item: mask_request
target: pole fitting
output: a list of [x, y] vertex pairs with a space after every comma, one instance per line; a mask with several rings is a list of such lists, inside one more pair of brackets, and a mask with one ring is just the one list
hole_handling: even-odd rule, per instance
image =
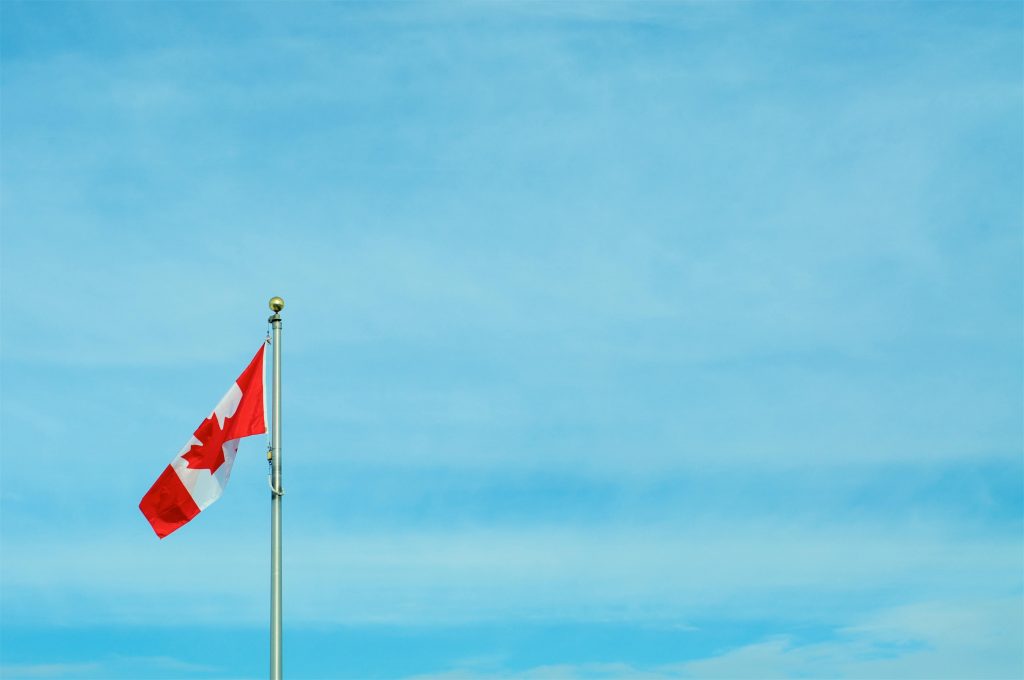
[[283, 489], [275, 487], [273, 482], [272, 475], [268, 475], [268, 485], [273, 495], [280, 497], [284, 495]]

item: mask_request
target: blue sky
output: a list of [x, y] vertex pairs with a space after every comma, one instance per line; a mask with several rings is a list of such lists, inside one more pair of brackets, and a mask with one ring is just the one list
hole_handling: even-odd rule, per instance
[[269, 296], [285, 297], [285, 668], [291, 678], [1010, 678], [1024, 675], [1024, 510], [1022, 202], [1024, 143], [1020, 3], [2, 3], [2, 400], [0, 670], [5, 678], [255, 678], [267, 672], [268, 508], [262, 437], [243, 442], [226, 495], [183, 530], [158, 542], [137, 510], [137, 502], [262, 342]]

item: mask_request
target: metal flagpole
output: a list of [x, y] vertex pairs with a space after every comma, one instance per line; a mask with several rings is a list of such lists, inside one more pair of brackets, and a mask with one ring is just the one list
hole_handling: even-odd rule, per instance
[[270, 680], [281, 680], [283, 671], [282, 648], [282, 559], [281, 536], [281, 511], [283, 491], [281, 485], [281, 319], [280, 312], [284, 307], [284, 300], [279, 297], [273, 297], [269, 302], [270, 309], [275, 313], [269, 318], [273, 331], [272, 429], [271, 472], [271, 614], [270, 637]]

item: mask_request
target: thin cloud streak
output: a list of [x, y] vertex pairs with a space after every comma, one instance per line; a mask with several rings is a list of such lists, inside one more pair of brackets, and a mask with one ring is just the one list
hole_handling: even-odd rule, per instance
[[[288, 562], [289, 614], [295, 623], [369, 623], [432, 624], [501, 620], [561, 620], [685, 621], [712, 616], [773, 616], [796, 620], [827, 620], [883, 604], [968, 594], [994, 596], [1020, 591], [1022, 560], [1015, 538], [952, 533], [942, 525], [820, 527], [779, 524], [705, 524], [648, 529], [595, 527], [586, 532], [569, 529], [486, 529], [439, 532], [378, 531], [359, 535], [330, 533], [290, 537]], [[219, 625], [253, 623], [264, 618], [263, 573], [250, 567], [263, 561], [262, 540], [155, 543], [146, 547], [94, 539], [88, 552], [77, 541], [58, 546], [25, 538], [8, 543], [4, 583], [5, 619], [48, 623], [61, 620], [72, 603], [91, 602], [89, 618], [94, 623], [140, 623], [158, 614], [161, 621], [190, 620]], [[218, 564], [216, 572], [196, 578], [199, 565]]]

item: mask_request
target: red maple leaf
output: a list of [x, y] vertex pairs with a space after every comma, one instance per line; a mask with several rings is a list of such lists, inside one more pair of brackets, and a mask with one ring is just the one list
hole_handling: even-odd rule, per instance
[[193, 444], [187, 452], [181, 456], [187, 461], [187, 467], [193, 469], [208, 469], [213, 474], [225, 461], [222, 447], [227, 438], [226, 430], [230, 417], [224, 419], [224, 428], [221, 427], [214, 412], [201, 424], [194, 433], [194, 437], [199, 440], [200, 444]]

